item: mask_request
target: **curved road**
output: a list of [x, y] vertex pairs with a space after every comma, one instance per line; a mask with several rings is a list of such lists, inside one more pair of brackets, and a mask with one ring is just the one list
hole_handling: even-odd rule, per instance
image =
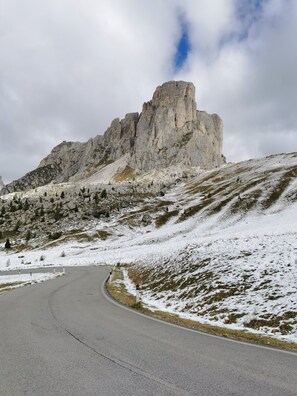
[[231, 395], [267, 395], [272, 396], [297, 395], [297, 354], [234, 342], [183, 329], [144, 317], [114, 304], [102, 294], [101, 287], [110, 269], [100, 267], [68, 268], [68, 275], [40, 284], [22, 288], [0, 295], [0, 396], [36, 395], [107, 396], [120, 395], [197, 395], [202, 396]]

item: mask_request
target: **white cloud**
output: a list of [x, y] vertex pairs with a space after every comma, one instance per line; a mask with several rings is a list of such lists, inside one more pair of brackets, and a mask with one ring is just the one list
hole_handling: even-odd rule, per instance
[[236, 24], [235, 13], [235, 5], [234, 0], [191, 1], [187, 0], [183, 2], [179, 2], [180, 6], [185, 17], [189, 24], [190, 30], [192, 48], [199, 56], [203, 57], [203, 61], [208, 61], [208, 57], [213, 55], [217, 50], [222, 39], [225, 35], [234, 30]]
[[234, 31], [229, 32], [230, 41], [225, 41], [223, 46], [216, 45], [213, 51], [215, 55], [208, 62], [198, 53], [193, 53], [188, 65], [188, 69], [179, 73], [182, 78], [195, 81], [197, 88], [198, 105], [211, 112], [218, 112], [224, 121], [225, 129], [225, 153], [228, 159], [234, 161], [284, 151], [297, 151], [297, 115], [295, 110], [297, 77], [296, 71], [297, 61], [297, 54], [294, 48], [294, 41], [297, 34], [297, 27], [295, 23], [297, 15], [297, 5], [295, 1], [266, 1], [261, 12], [257, 10], [258, 14], [250, 17], [246, 37], [241, 37], [241, 33], [247, 28], [246, 20], [235, 20], [234, 25]]

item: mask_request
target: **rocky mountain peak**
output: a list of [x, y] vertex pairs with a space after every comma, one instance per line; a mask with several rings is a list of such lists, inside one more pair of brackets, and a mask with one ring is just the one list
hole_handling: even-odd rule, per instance
[[123, 120], [118, 118], [114, 119], [104, 135], [99, 135], [84, 143], [76, 142], [63, 142], [54, 148], [48, 156], [41, 161], [39, 167], [22, 178], [2, 188], [2, 193], [33, 188], [52, 182], [63, 182], [80, 180], [96, 176], [99, 183], [103, 171], [105, 180], [108, 173], [105, 169], [110, 169], [110, 164], [119, 162], [121, 167], [113, 166], [110, 175], [110, 181], [114, 181], [115, 173], [127, 168], [131, 170], [130, 174], [136, 174], [177, 165], [182, 165], [186, 167], [198, 167], [202, 169], [210, 169], [221, 166], [224, 162], [222, 155], [223, 131], [223, 122], [217, 114], [212, 115], [196, 109], [195, 88], [191, 82], [177, 81], [169, 81], [156, 88], [151, 100], [144, 103], [141, 113], [128, 113]]
[[144, 104], [137, 127], [135, 145], [134, 166], [143, 171], [147, 171], [153, 168], [165, 167], [183, 162], [187, 166], [198, 166], [204, 169], [209, 169], [222, 165], [222, 159], [221, 155], [223, 138], [223, 125], [221, 119], [216, 115], [210, 115], [205, 112], [196, 111], [195, 92], [195, 88], [193, 84], [189, 82], [179, 81], [171, 81], [157, 87], [152, 100]]
[[156, 107], [161, 106], [168, 106], [172, 107], [177, 105], [177, 103], [182, 102], [186, 102], [188, 101], [195, 104], [195, 88], [192, 82], [176, 81], [169, 81], [157, 87], [153, 95], [152, 101], [152, 105]]

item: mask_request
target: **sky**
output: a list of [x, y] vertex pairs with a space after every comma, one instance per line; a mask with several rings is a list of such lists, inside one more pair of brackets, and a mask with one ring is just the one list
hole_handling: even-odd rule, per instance
[[297, 151], [297, 46], [297, 1], [292, 0], [44, 0], [0, 0], [0, 174], [6, 184], [37, 167], [42, 158], [48, 154], [54, 146], [65, 140], [84, 141], [99, 134], [103, 134], [114, 118], [122, 118], [129, 112], [141, 111], [143, 102], [150, 100], [156, 87], [169, 80], [185, 80], [195, 83], [197, 109], [219, 114], [224, 123], [224, 153], [228, 161], [235, 162], [276, 153]]

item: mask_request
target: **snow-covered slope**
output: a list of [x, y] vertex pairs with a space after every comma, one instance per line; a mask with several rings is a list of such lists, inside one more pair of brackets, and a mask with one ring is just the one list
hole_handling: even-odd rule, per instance
[[[123, 208], [106, 219], [92, 220], [83, 232], [90, 238], [80, 242], [64, 230], [64, 235], [53, 244], [21, 253], [0, 253], [0, 266], [6, 268], [8, 258], [10, 268], [56, 265], [123, 264], [134, 265], [128, 272], [133, 281], [141, 284], [144, 301], [162, 308], [198, 320], [234, 328], [243, 328], [297, 341], [297, 153], [291, 153], [227, 165], [222, 168], [199, 174], [166, 186], [159, 195], [149, 194], [131, 207]], [[96, 232], [105, 233], [105, 238], [92, 238]], [[154, 180], [158, 182], [158, 175], [154, 174]]]

